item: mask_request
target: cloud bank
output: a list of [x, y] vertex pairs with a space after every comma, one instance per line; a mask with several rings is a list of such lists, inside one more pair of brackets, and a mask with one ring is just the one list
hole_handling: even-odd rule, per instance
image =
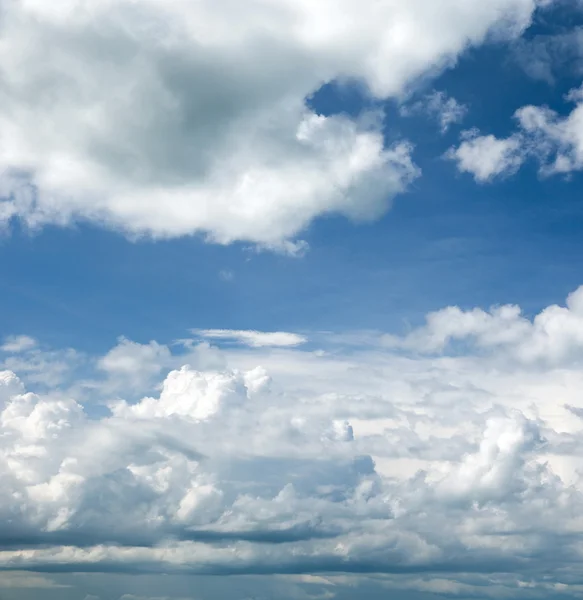
[[[101, 404], [73, 399], [76, 381], [32, 393], [18, 376], [6, 369], [0, 376], [0, 566], [9, 570], [200, 574], [352, 574], [380, 573], [396, 589], [438, 590], [455, 589], [478, 596], [485, 582], [508, 596], [535, 597], [550, 589], [569, 595], [580, 580], [583, 483], [579, 466], [583, 405], [580, 394], [583, 378], [579, 366], [583, 351], [581, 288], [568, 297], [566, 306], [549, 306], [530, 321], [514, 306], [466, 311], [451, 307], [427, 316], [427, 325], [404, 336], [377, 335], [379, 341], [344, 352], [300, 347], [226, 346], [221, 350], [198, 345], [173, 355], [165, 344], [136, 344], [123, 339], [106, 357], [93, 359], [96, 373], [118, 380], [117, 398], [110, 398], [110, 379], [93, 381], [93, 392], [103, 393]], [[127, 370], [151, 377], [157, 363], [171, 369], [155, 392], [135, 401], [123, 399], [123, 384], [130, 397], [135, 389]], [[203, 369], [195, 364], [205, 352], [220, 354], [224, 367]], [[102, 369], [116, 353], [124, 353], [123, 371]], [[38, 344], [26, 351], [15, 347], [23, 362], [45, 350]]]

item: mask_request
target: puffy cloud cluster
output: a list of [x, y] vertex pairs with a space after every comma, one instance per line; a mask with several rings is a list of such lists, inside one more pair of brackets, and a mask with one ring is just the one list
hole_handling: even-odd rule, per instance
[[522, 314], [520, 307], [513, 305], [493, 307], [489, 312], [479, 308], [466, 311], [454, 306], [427, 315], [425, 326], [411, 332], [403, 338], [386, 335], [383, 339], [385, 345], [429, 353], [442, 351], [449, 345], [461, 342], [466, 342], [484, 350], [502, 352], [505, 359], [511, 358], [526, 363], [542, 362], [551, 364], [565, 364], [572, 360], [579, 360], [583, 355], [583, 286], [567, 296], [566, 306], [552, 305], [547, 307], [530, 320]]
[[[349, 527], [352, 501], [359, 505], [358, 490], [364, 479], [374, 477], [373, 462], [356, 457], [344, 447], [353, 439], [350, 424], [322, 416], [309, 419], [286, 414], [264, 398], [269, 390], [269, 379], [262, 368], [247, 372], [197, 372], [185, 366], [167, 376], [159, 398], [146, 398], [131, 406], [122, 401], [111, 405], [111, 416], [100, 420], [90, 419], [78, 402], [28, 394], [13, 373], [2, 372], [2, 500], [0, 504], [5, 524], [0, 541], [3, 548], [19, 548], [18, 552], [8, 551], [16, 561], [24, 549], [48, 543], [69, 548], [94, 547], [98, 544], [122, 545], [136, 553], [138, 548], [167, 543], [169, 539], [192, 540], [191, 544], [218, 543], [282, 542], [327, 537]], [[320, 512], [327, 513], [327, 506], [335, 517], [324, 523]], [[338, 503], [335, 495], [344, 498], [347, 504]]]
[[[583, 375], [572, 360], [583, 346], [583, 336], [578, 336], [583, 290], [575, 291], [565, 307], [549, 306], [530, 322], [513, 306], [490, 311], [449, 309], [429, 315], [426, 327], [402, 339], [397, 354], [385, 348], [397, 338], [382, 338], [383, 345], [354, 349], [348, 354], [288, 348], [226, 346], [222, 357], [231, 367], [201, 370], [186, 366], [170, 371], [157, 393], [135, 401], [103, 399], [109, 410], [73, 400], [64, 390], [32, 394], [12, 371], [0, 373], [0, 568], [12, 570], [150, 572], [205, 574], [326, 574], [334, 588], [343, 574], [379, 573], [386, 588], [445, 593], [449, 589], [481, 597], [485, 586], [503, 595], [539, 598], [542, 589], [561, 589], [568, 597], [580, 579], [583, 482], [579, 468]], [[151, 371], [153, 343], [133, 352]], [[444, 356], [402, 356], [402, 349], [445, 352]], [[536, 371], [521, 362], [528, 347], [539, 360]], [[188, 360], [188, 353], [177, 356], [154, 352], [163, 363]], [[474, 339], [462, 355], [450, 341]], [[131, 397], [132, 378], [125, 381]]]
[[573, 90], [567, 95], [566, 100], [576, 105], [565, 117], [550, 108], [530, 105], [523, 107], [516, 111], [515, 118], [518, 123], [518, 131], [506, 138], [497, 138], [492, 135], [480, 135], [478, 131], [465, 132], [465, 138], [459, 146], [450, 150], [446, 156], [457, 162], [459, 171], [471, 173], [478, 182], [488, 182], [496, 177], [512, 175], [527, 159], [532, 158], [538, 162], [540, 175], [568, 174], [583, 169], [583, 88]]
[[383, 98], [399, 95], [414, 82], [451, 66], [465, 49], [492, 39], [513, 39], [525, 29], [541, 0], [491, 0], [487, 2], [383, 0], [364, 4], [351, 0], [315, 2], [304, 0], [256, 0], [243, 6], [229, 0], [184, 1], [70, 0], [49, 3], [38, 0], [17, 0], [2, 3], [0, 35], [0, 197], [0, 222], [19, 217], [31, 226], [89, 220], [120, 229], [131, 235], [170, 237], [196, 233], [221, 244], [241, 240], [290, 252], [302, 251], [293, 238], [317, 216], [335, 212], [355, 220], [374, 219], [386, 211], [392, 198], [419, 174], [405, 142], [385, 148], [380, 120], [371, 114], [356, 120], [344, 115], [318, 116], [305, 103], [325, 82], [356, 79], [363, 82], [374, 97]]

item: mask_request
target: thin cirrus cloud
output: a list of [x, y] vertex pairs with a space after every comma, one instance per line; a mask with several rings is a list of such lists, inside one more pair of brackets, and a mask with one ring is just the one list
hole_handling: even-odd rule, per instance
[[[0, 498], [0, 568], [10, 570], [207, 574], [325, 574], [340, 590], [343, 575], [386, 574], [392, 589], [424, 591], [454, 589], [480, 597], [485, 584], [506, 596], [540, 598], [540, 590], [563, 589], [566, 595], [581, 578], [581, 549], [575, 536], [583, 503], [583, 484], [579, 467], [583, 376], [572, 358], [582, 354], [583, 336], [571, 333], [581, 328], [582, 290], [575, 290], [564, 307], [548, 306], [533, 320], [526, 319], [515, 306], [492, 311], [442, 311], [428, 316], [428, 331], [399, 338], [403, 346], [428, 352], [405, 354], [380, 345], [320, 355], [294, 346], [281, 349], [234, 347], [224, 349], [225, 368], [201, 370], [187, 365], [169, 371], [156, 394], [131, 402], [101, 398], [110, 411], [94, 417], [70, 393], [27, 393], [27, 383], [8, 370], [0, 375], [0, 448], [2, 452]], [[449, 348], [447, 340], [464, 335], [477, 337], [478, 343], [461, 356]], [[521, 339], [537, 347], [537, 367], [523, 360]], [[133, 348], [136, 371], [152, 357]], [[174, 358], [188, 363], [188, 354]], [[134, 393], [131, 380], [125, 392]]]
[[459, 102], [454, 98], [447, 95], [445, 92], [434, 90], [422, 99], [410, 105], [405, 105], [401, 107], [400, 112], [401, 116], [408, 116], [414, 114], [425, 114], [437, 122], [442, 134], [446, 133], [452, 125], [461, 123], [467, 114], [468, 110], [467, 106]]
[[298, 334], [287, 332], [263, 332], [252, 330], [207, 329], [205, 330], [196, 329], [191, 332], [204, 339], [215, 340], [222, 340], [234, 342], [256, 348], [263, 347], [282, 347], [297, 346], [307, 342], [307, 338]]
[[542, 35], [537, 35], [530, 39], [519, 39], [513, 44], [512, 54], [518, 65], [522, 67], [527, 75], [536, 80], [542, 80], [551, 85], [555, 84], [562, 74], [577, 75], [583, 74], [583, 27], [576, 27], [572, 29], [557, 33]]
[[420, 173], [411, 156], [411, 145], [404, 140], [385, 148], [379, 118], [315, 115], [304, 103], [324, 83], [343, 78], [364, 81], [371, 95], [381, 99], [399, 96], [420, 77], [428, 77], [454, 64], [463, 50], [491, 39], [514, 39], [528, 26], [539, 3], [535, 0], [493, 0], [486, 2], [416, 0], [406, 3], [390, 0], [372, 3], [365, 11], [361, 2], [256, 1], [244, 8], [228, 0], [189, 3], [182, 0], [141, 2], [84, 0], [54, 3], [29, 0], [3, 4], [0, 72], [1, 195], [0, 220], [21, 219], [32, 227], [88, 220], [129, 234], [166, 238], [197, 233], [220, 245], [240, 241], [287, 252], [298, 252], [296, 236], [317, 216], [336, 213], [357, 221], [377, 219]]

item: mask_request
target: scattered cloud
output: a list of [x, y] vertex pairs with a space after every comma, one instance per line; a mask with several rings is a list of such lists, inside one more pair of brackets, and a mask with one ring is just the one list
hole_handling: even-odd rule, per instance
[[459, 171], [472, 173], [478, 182], [487, 182], [497, 176], [514, 174], [527, 158], [531, 158], [538, 162], [540, 175], [544, 177], [559, 174], [568, 174], [583, 169], [583, 88], [577, 88], [568, 93], [565, 100], [576, 105], [570, 113], [564, 117], [546, 106], [525, 106], [516, 111], [515, 118], [518, 123], [518, 131], [506, 138], [500, 139], [490, 135], [481, 135], [476, 131], [466, 133], [466, 138], [458, 148], [451, 148], [446, 157], [456, 161]]
[[498, 177], [508, 176], [516, 172], [524, 160], [524, 155], [520, 139], [517, 135], [504, 139], [499, 139], [492, 135], [481, 136], [476, 130], [465, 132], [462, 142], [459, 147], [450, 149], [446, 157], [456, 162], [459, 171], [472, 174], [477, 181], [482, 183], [491, 181]]
[[455, 63], [460, 54], [491, 39], [515, 39], [528, 26], [539, 3], [535, 0], [492, 0], [485, 2], [414, 0], [405, 4], [387, 0], [373, 3], [365, 10], [356, 0], [343, 0], [342, 5], [301, 1], [254, 2], [252, 9], [237, 6], [228, 0], [195, 2], [145, 0], [138, 6], [132, 1], [73, 0], [60, 4], [32, 1], [6, 3], [2, 15], [0, 131], [3, 141], [0, 156], [0, 221], [21, 220], [31, 227], [89, 221], [136, 236], [164, 238], [195, 234], [219, 245], [242, 241], [273, 250], [295, 253], [301, 246], [296, 238], [317, 217], [334, 213], [358, 221], [376, 219], [387, 211], [394, 196], [406, 190], [420, 172], [411, 159], [411, 146], [405, 140], [385, 148], [381, 119], [314, 115], [304, 101], [325, 83], [339, 79], [359, 79], [375, 98], [399, 97], [419, 78], [429, 78]]
[[[124, 337], [100, 357], [69, 348], [53, 349], [24, 334], [4, 338], [0, 352], [0, 594], [65, 595], [73, 600], [190, 600], [193, 576], [243, 576], [242, 598], [316, 600], [383, 597], [568, 598], [582, 594], [583, 434], [583, 286], [558, 305], [546, 306], [531, 318], [515, 305], [463, 309], [454, 305], [427, 314], [424, 324], [401, 335], [374, 330], [341, 333], [195, 329], [186, 340], [137, 342]], [[0, 227], [16, 219], [31, 228], [89, 222], [135, 237], [168, 238], [195, 234], [214, 244], [246, 243], [252, 252], [271, 251], [302, 257], [309, 245], [298, 237], [317, 217], [335, 214], [357, 222], [379, 219], [420, 174], [407, 139], [387, 145], [382, 113], [317, 115], [305, 101], [326, 82], [355, 79], [372, 99], [403, 101], [416, 86], [455, 64], [465, 50], [495, 40], [511, 41], [518, 60], [530, 76], [553, 83], [564, 55], [580, 70], [581, 32], [515, 42], [547, 0], [408, 0], [313, 2], [306, 0], [251, 1], [245, 8], [231, 0], [116, 0], [70, 0], [58, 3], [28, 0], [3, 4], [0, 43]], [[511, 175], [529, 159], [538, 164], [540, 175], [567, 174], [583, 169], [583, 87], [567, 95], [571, 110], [566, 116], [545, 106], [524, 106], [515, 113], [516, 128], [506, 138], [467, 130], [446, 156], [482, 184]], [[444, 134], [465, 118], [468, 108], [442, 91], [434, 91], [400, 111], [428, 115]], [[183, 576], [186, 586], [162, 592], [163, 583], [122, 586], [127, 574]], [[65, 585], [80, 575], [110, 577], [110, 587]], [[216, 268], [214, 276], [231, 283], [236, 274]]]
[[4, 342], [0, 348], [3, 352], [10, 353], [20, 353], [26, 350], [29, 350], [37, 345], [36, 339], [25, 335], [20, 335], [18, 336], [10, 336], [5, 338]]
[[519, 124], [525, 138], [532, 148], [532, 153], [540, 162], [540, 170], [543, 175], [564, 174], [583, 169], [583, 88], [574, 89], [567, 95], [566, 100], [575, 104], [573, 110], [565, 117], [546, 107], [526, 106], [518, 110], [516, 114]]

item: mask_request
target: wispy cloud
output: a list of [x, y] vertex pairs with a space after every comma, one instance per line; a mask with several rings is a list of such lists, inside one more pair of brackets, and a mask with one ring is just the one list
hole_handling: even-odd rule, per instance
[[307, 342], [307, 338], [299, 334], [286, 332], [266, 332], [251, 330], [200, 329], [196, 329], [191, 332], [205, 339], [233, 342], [257, 348], [270, 346], [275, 347], [297, 346]]

